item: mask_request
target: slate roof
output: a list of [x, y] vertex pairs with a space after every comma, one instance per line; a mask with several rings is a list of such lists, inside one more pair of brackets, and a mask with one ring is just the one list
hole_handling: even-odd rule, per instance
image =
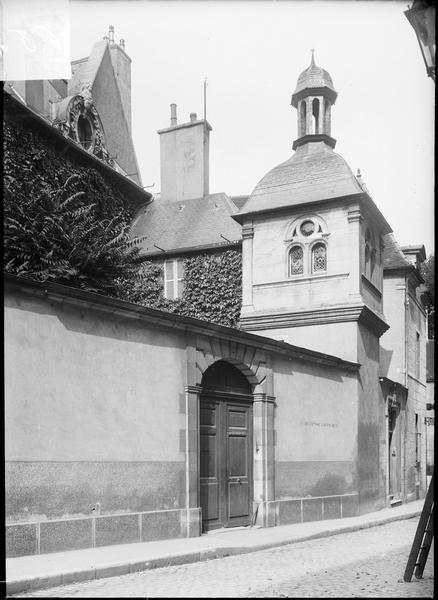
[[231, 196], [231, 198], [232, 202], [236, 205], [239, 210], [241, 209], [248, 199], [250, 197], [247, 195], [241, 195], [237, 196]]
[[95, 105], [103, 125], [107, 149], [115, 161], [115, 168], [132, 179], [136, 183], [141, 186], [141, 178], [133, 142], [124, 110], [119, 88], [112, 64], [108, 40], [102, 40], [95, 43], [89, 56], [72, 62], [72, 77], [68, 84], [68, 93], [70, 97], [80, 93], [83, 84], [90, 82]]
[[294, 206], [305, 203], [314, 202], [346, 196], [363, 193], [362, 188], [345, 160], [324, 142], [310, 142], [298, 148], [293, 156], [270, 171], [261, 179], [239, 213], [240, 215]]
[[89, 56], [72, 62], [72, 78], [68, 82], [68, 95], [74, 95], [79, 93], [84, 82], [88, 82], [93, 84], [104, 55], [108, 45], [107, 40], [102, 40], [95, 43]]
[[392, 270], [404, 268], [412, 268], [411, 262], [405, 257], [401, 248], [392, 233], [390, 233], [383, 236], [384, 249], [383, 254], [383, 266], [385, 270]]
[[238, 211], [237, 207], [225, 193], [216, 193], [203, 197], [177, 202], [156, 199], [151, 203], [139, 210], [133, 222], [131, 229], [131, 236], [148, 236], [141, 244], [142, 255], [147, 256], [167, 253], [211, 247], [228, 246], [232, 243], [238, 243], [241, 239], [241, 227], [230, 217]]

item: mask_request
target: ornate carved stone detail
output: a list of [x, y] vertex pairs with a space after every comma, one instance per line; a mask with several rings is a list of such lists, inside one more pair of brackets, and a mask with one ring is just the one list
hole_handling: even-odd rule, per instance
[[94, 103], [91, 86], [90, 82], [85, 82], [82, 86], [79, 94], [65, 98], [55, 105], [55, 118], [52, 124], [64, 135], [72, 139], [86, 150], [108, 164], [114, 167], [114, 162], [106, 149], [105, 138], [102, 124]]

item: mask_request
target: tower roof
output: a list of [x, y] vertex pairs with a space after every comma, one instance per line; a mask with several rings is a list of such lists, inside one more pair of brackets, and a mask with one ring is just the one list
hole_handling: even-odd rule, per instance
[[298, 79], [296, 89], [292, 96], [291, 104], [296, 107], [299, 100], [309, 94], [306, 92], [316, 91], [316, 89], [323, 91], [328, 95], [333, 104], [337, 96], [337, 93], [334, 87], [332, 79], [329, 73], [324, 69], [316, 65], [314, 59], [313, 52], [310, 66], [301, 73]]
[[362, 190], [346, 161], [323, 142], [315, 142], [301, 147], [291, 158], [277, 166], [266, 174], [258, 183], [239, 214], [261, 212], [294, 206], [312, 202], [317, 202], [340, 197], [361, 194]]
[[237, 221], [243, 223], [248, 216], [282, 210], [293, 209], [298, 206], [324, 202], [341, 199], [354, 200], [363, 203], [369, 213], [380, 222], [382, 233], [387, 233], [393, 231], [368, 193], [362, 187], [345, 160], [328, 145], [320, 141], [315, 141], [299, 147], [292, 157], [270, 170], [258, 183], [247, 201], [238, 213], [231, 216]]

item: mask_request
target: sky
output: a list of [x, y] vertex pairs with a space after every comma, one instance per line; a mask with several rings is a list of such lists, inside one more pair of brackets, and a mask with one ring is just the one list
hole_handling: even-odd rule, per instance
[[160, 191], [159, 130], [170, 125], [170, 103], [177, 103], [178, 123], [188, 122], [191, 111], [203, 116], [203, 85], [207, 77], [207, 118], [213, 129], [210, 135], [210, 193], [224, 192], [230, 195], [248, 195], [267, 172], [293, 155], [292, 144], [297, 135], [296, 110], [289, 104], [299, 75], [310, 64], [311, 48], [315, 48], [315, 63], [330, 72], [338, 97], [332, 111], [332, 135], [337, 141], [335, 151], [346, 160], [355, 174], [359, 168], [372, 198], [388, 221], [400, 245], [424, 244], [428, 256], [434, 249], [434, 84], [427, 74], [414, 31], [403, 13], [408, 7], [408, 0], [242, 0], [72, 0], [70, 4], [71, 42], [71, 60], [88, 56], [94, 43], [107, 35], [109, 24], [115, 27], [115, 40], [124, 39], [126, 52], [132, 60], [132, 118], [133, 138], [143, 183], [153, 195]]

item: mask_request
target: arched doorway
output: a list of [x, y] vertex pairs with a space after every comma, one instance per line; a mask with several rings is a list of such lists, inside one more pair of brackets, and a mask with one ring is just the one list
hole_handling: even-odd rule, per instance
[[222, 360], [213, 364], [204, 372], [201, 383], [202, 389], [200, 400], [200, 503], [202, 510], [202, 523], [203, 531], [224, 527], [249, 525], [251, 521], [253, 493], [252, 456], [253, 413], [251, 388], [245, 376], [234, 366]]

